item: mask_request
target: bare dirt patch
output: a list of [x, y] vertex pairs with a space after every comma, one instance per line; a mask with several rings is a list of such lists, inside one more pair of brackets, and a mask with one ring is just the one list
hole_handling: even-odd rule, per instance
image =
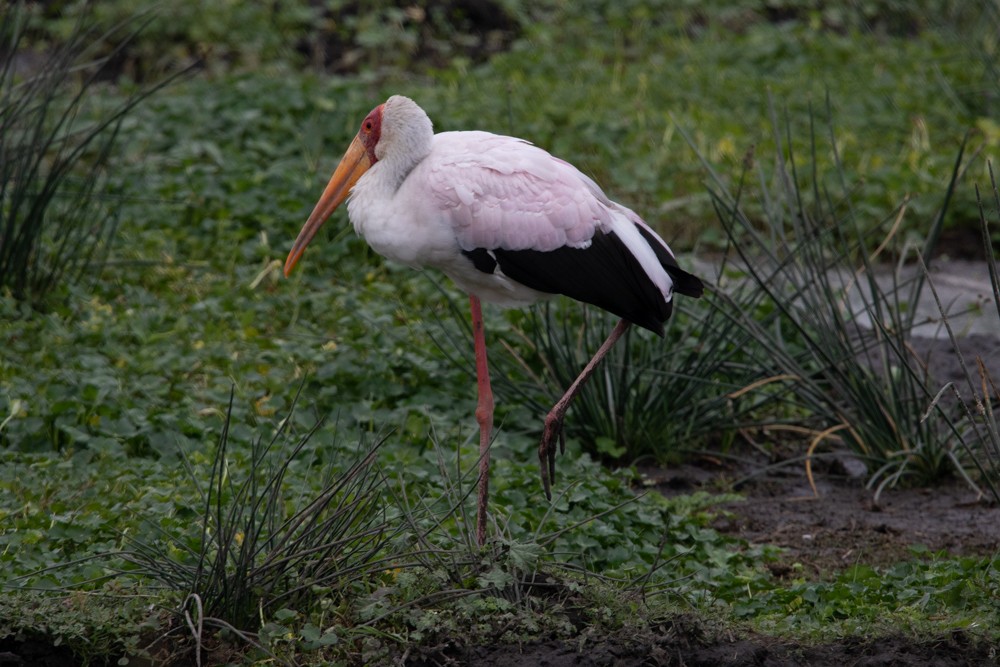
[[[714, 523], [715, 529], [757, 544], [771, 544], [785, 549], [773, 567], [776, 574], [798, 562], [806, 567], [805, 575], [823, 578], [858, 563], [879, 567], [912, 557], [913, 546], [954, 555], [990, 556], [1000, 550], [1000, 508], [975, 494], [969, 487], [956, 479], [931, 488], [896, 488], [884, 490], [878, 499], [856, 474], [859, 463], [844, 454], [814, 461], [813, 469], [817, 495], [810, 485], [802, 462], [767, 467], [763, 461], [755, 473], [737, 486], [744, 499], [721, 506], [724, 511]], [[712, 460], [665, 470], [646, 472], [656, 488], [669, 495], [712, 487], [720, 477], [732, 479], [744, 477], [743, 464], [722, 465]]]
[[421, 658], [406, 663], [415, 667], [454, 665], [485, 667], [744, 667], [793, 667], [839, 665], [858, 667], [962, 667], [996, 664], [994, 651], [990, 647], [972, 642], [962, 633], [955, 633], [943, 638], [917, 642], [905, 637], [886, 637], [875, 639], [847, 639], [834, 643], [807, 645], [754, 635], [741, 637], [705, 636], [694, 626], [682, 622], [666, 624], [660, 628], [661, 634], [645, 633], [628, 637], [593, 638], [589, 642], [556, 640], [528, 644], [467, 648], [452, 654]]

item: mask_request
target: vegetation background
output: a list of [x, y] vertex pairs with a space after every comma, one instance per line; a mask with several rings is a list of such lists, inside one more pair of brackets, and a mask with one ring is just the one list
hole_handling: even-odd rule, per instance
[[[649, 632], [695, 623], [701, 635], [754, 631], [811, 642], [902, 633], [925, 639], [961, 630], [984, 642], [996, 640], [996, 559], [920, 552], [898, 566], [776, 576], [766, 565], [778, 550], [720, 535], [711, 525], [715, 506], [734, 497], [723, 480], [714, 495], [644, 496], [636, 464], [672, 465], [699, 456], [742, 459], [750, 443], [799, 457], [843, 447], [863, 462], [872, 491], [959, 478], [986, 499], [994, 495], [998, 442], [990, 378], [969, 359], [968, 385], [950, 389], [905, 352], [923, 274], [870, 290], [859, 312], [834, 308], [849, 285], [829, 279], [832, 270], [914, 265], [938, 256], [994, 259], [998, 240], [991, 167], [1000, 149], [997, 3], [940, 0], [828, 3], [817, 0], [348, 2], [159, 3], [137, 12], [130, 1], [6, 3], [0, 10], [0, 512], [0, 651], [40, 645], [92, 664], [166, 662], [380, 663], [487, 645]], [[543, 503], [534, 453], [542, 414], [608, 327], [608, 318], [561, 301], [529, 310], [487, 313], [499, 398], [490, 546], [475, 548], [468, 519], [477, 458], [471, 354], [461, 295], [440, 277], [386, 264], [337, 217], [290, 280], [280, 277], [280, 264], [327, 177], [367, 111], [394, 92], [414, 97], [441, 130], [480, 129], [521, 136], [573, 163], [645, 218], [715, 285], [706, 299], [681, 308], [663, 342], [635, 334], [568, 416], [569, 452], [558, 460], [557, 499]], [[860, 314], [876, 314], [875, 343], [860, 333]]]

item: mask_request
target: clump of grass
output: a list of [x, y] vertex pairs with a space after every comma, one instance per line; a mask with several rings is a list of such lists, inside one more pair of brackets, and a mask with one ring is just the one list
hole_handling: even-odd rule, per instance
[[288, 447], [287, 418], [268, 441], [259, 438], [252, 443], [246, 476], [237, 480], [230, 474], [229, 447], [232, 398], [206, 487], [201, 490], [200, 536], [164, 534], [162, 541], [134, 541], [124, 556], [136, 569], [130, 573], [145, 576], [185, 596], [179, 612], [185, 622], [172, 632], [190, 632], [197, 642], [199, 660], [207, 628], [223, 629], [252, 642], [264, 619], [281, 618], [291, 610], [308, 608], [316, 599], [355, 596], [397, 564], [388, 546], [396, 533], [383, 500], [385, 480], [374, 462], [382, 441], [360, 443], [355, 461], [330, 475], [318, 494], [296, 490], [287, 478], [291, 464], [300, 455], [315, 432], [316, 427]]
[[[962, 424], [962, 435], [968, 437], [971, 444], [968, 448], [973, 463], [980, 473], [995, 502], [1000, 502], [997, 481], [1000, 477], [1000, 429], [997, 418], [996, 406], [1000, 405], [1000, 390], [982, 356], [976, 355], [975, 364], [972, 369], [965, 359], [936, 290], [928, 277], [929, 283], [955, 354], [960, 364], [968, 393], [967, 397], [963, 397], [960, 389], [950, 382], [940, 389], [938, 398], [950, 390], [956, 397], [964, 412]], [[992, 240], [988, 220], [980, 191], [977, 183], [976, 193], [985, 259], [989, 272], [994, 303], [1000, 321], [1000, 272], [995, 254], [992, 250]], [[1000, 216], [1000, 193], [990, 162], [988, 168], [993, 199], [993, 212]]]
[[[811, 437], [807, 458], [832, 441], [847, 447], [868, 465], [869, 483], [877, 493], [907, 477], [924, 484], [954, 473], [965, 475], [962, 440], [955, 414], [933, 400], [938, 390], [924, 363], [908, 346], [916, 315], [915, 305], [926, 284], [923, 274], [904, 275], [903, 264], [910, 259], [929, 262], [962, 168], [961, 149], [939, 211], [933, 218], [922, 246], [897, 241], [894, 236], [907, 209], [906, 202], [878, 225], [866, 224], [851, 204], [851, 188], [839, 166], [832, 121], [830, 146], [838, 165], [831, 183], [817, 168], [816, 153], [827, 149], [819, 145], [813, 114], [811, 125], [811, 155], [804, 171], [791, 150], [790, 129], [770, 176], [760, 167], [763, 228], [744, 213], [741, 203], [743, 183], [733, 195], [723, 191], [720, 178], [710, 193], [745, 277], [774, 307], [764, 318], [732, 305], [731, 318], [754, 336], [756, 345], [768, 351], [766, 376], [785, 378], [785, 390], [773, 396], [804, 416], [800, 430]], [[896, 256], [896, 268], [885, 272], [878, 262]], [[776, 123], [776, 143], [783, 145]]]
[[[114, 57], [139, 31], [123, 34], [125, 26], [116, 26], [102, 36], [79, 20], [68, 37], [46, 53], [36, 71], [21, 73], [19, 65], [25, 52], [21, 48], [28, 30], [28, 13], [22, 2], [4, 10], [4, 18], [0, 26], [0, 289], [7, 289], [18, 299], [39, 303], [60, 284], [75, 282], [101, 268], [117, 228], [116, 193], [109, 187], [108, 169], [122, 122], [137, 104], [170, 81], [171, 77], [137, 92], [109, 110], [100, 110], [99, 88]], [[115, 41], [119, 46], [104, 58], [91, 59], [90, 45], [96, 41]]]
[[[647, 456], [661, 463], [674, 462], [707, 446], [727, 448], [737, 430], [760, 406], [755, 397], [733, 400], [745, 387], [757, 380], [759, 365], [751, 359], [750, 336], [728, 319], [718, 305], [709, 276], [701, 276], [710, 287], [701, 301], [676, 298], [674, 315], [667, 323], [664, 339], [631, 329], [611, 351], [571, 404], [565, 424], [567, 436], [578, 440], [583, 450], [607, 463], [630, 463]], [[523, 312], [510, 311], [506, 322], [490, 328], [492, 380], [501, 406], [516, 405], [528, 423], [510, 428], [539, 433], [546, 414], [578, 374], [617, 322], [615, 317], [596, 308], [561, 298], [536, 305]], [[452, 301], [452, 327], [439, 322], [435, 334], [440, 349], [457, 367], [472, 371], [471, 332], [465, 311]], [[748, 292], [743, 295], [750, 300], [758, 297]], [[756, 307], [748, 301], [742, 306], [749, 309]]]

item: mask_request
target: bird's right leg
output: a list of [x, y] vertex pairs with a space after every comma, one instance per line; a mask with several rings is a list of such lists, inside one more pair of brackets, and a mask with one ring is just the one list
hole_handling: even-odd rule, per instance
[[480, 471], [478, 484], [477, 531], [477, 542], [481, 548], [485, 543], [486, 531], [490, 457], [490, 444], [493, 424], [494, 402], [490, 382], [483, 322], [480, 299], [474, 295], [470, 295], [470, 306], [474, 341], [478, 390], [478, 403], [476, 411], [476, 418], [480, 428]]
[[632, 323], [622, 318], [611, 333], [566, 392], [558, 401], [545, 418], [542, 435], [538, 450], [541, 469], [541, 478], [547, 499], [551, 500], [551, 483], [555, 475], [556, 438], [560, 443], [560, 450], [564, 452], [565, 448], [563, 425], [565, 415], [570, 403], [593, 373], [597, 366], [614, 345], [629, 328]]

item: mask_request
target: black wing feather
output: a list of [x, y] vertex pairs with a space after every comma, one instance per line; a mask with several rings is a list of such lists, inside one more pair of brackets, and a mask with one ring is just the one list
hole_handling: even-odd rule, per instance
[[598, 231], [587, 248], [565, 247], [546, 252], [533, 250], [479, 249], [464, 252], [479, 270], [492, 273], [497, 265], [506, 276], [526, 286], [541, 292], [564, 295], [602, 308], [662, 336], [663, 324], [671, 314], [672, 304], [664, 300], [660, 290], [648, 277], [640, 264], [617, 235]]
[[702, 280], [680, 268], [675, 258], [659, 239], [649, 229], [637, 224], [637, 229], [654, 251], [660, 263], [672, 278], [675, 292], [689, 297], [698, 298], [702, 296], [704, 288]]

